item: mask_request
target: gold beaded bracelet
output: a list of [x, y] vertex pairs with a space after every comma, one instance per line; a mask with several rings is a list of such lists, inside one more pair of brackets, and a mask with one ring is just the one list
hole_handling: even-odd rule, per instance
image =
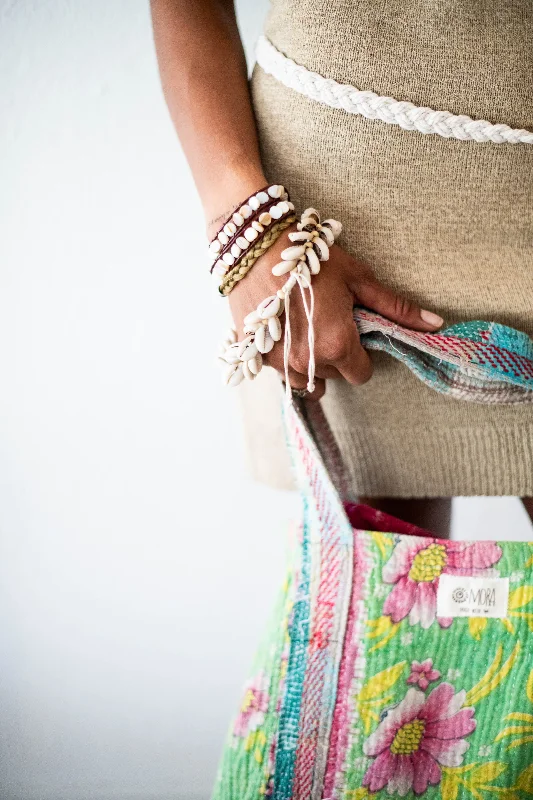
[[255, 245], [237, 265], [224, 276], [219, 288], [221, 295], [226, 296], [230, 293], [236, 284], [245, 277], [255, 263], [277, 240], [283, 232], [285, 230], [296, 221], [296, 216], [292, 214], [277, 223], [260, 238]]

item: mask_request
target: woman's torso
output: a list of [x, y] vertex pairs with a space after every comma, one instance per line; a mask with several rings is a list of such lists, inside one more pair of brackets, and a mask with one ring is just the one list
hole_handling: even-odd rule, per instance
[[513, 127], [533, 129], [533, 2], [529, 0], [273, 0], [264, 33], [282, 51], [298, 63], [319, 74], [356, 87], [421, 105], [507, 124]]

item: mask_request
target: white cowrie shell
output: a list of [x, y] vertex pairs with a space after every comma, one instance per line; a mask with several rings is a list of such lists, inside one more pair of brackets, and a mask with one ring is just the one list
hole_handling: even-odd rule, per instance
[[253, 324], [245, 325], [243, 329], [243, 332], [245, 336], [255, 336], [257, 330], [261, 327], [262, 327], [261, 323], [257, 323], [259, 324]]
[[215, 239], [210, 243], [209, 248], [210, 251], [215, 254], [220, 252], [222, 246], [219, 240]]
[[252, 338], [253, 337], [249, 336], [237, 343], [238, 345], [238, 349], [239, 355], [241, 354], [252, 341]]
[[275, 342], [281, 339], [282, 330], [280, 321], [277, 316], [269, 317], [268, 324], [268, 328], [270, 335]]
[[230, 237], [236, 232], [236, 225], [232, 222], [227, 222], [223, 229], [226, 234]]
[[[251, 370], [250, 368], [250, 364], [255, 361], [255, 357], [252, 358], [245, 362], [243, 362], [243, 372], [246, 378], [250, 379], [254, 379], [256, 376], [255, 370]], [[254, 365], [255, 367], [255, 362]]]
[[333, 233], [329, 227], [320, 226], [319, 236], [324, 240], [329, 247], [333, 246], [335, 239]]
[[279, 207], [279, 205], [275, 205], [270, 208], [269, 212], [270, 214], [273, 219], [280, 219], [282, 215], [282, 213]]
[[313, 247], [318, 256], [320, 261], [327, 261], [329, 258], [329, 249], [325, 242], [321, 238], [316, 238], [313, 242]]
[[308, 267], [306, 263], [304, 262], [300, 262], [298, 266], [298, 273], [303, 277], [304, 277], [307, 283], [310, 284], [311, 280], [311, 275]]
[[326, 226], [330, 228], [335, 238], [336, 239], [340, 234], [342, 230], [342, 225], [339, 221], [332, 219], [326, 219], [322, 224], [322, 226]]
[[249, 336], [240, 343], [240, 357], [242, 361], [247, 361], [252, 358], [257, 354], [258, 350], [254, 340]]
[[288, 203], [284, 201], [283, 201], [279, 203], [278, 204], [278, 209], [281, 211], [282, 215], [288, 213], [290, 209]]
[[243, 319], [244, 324], [249, 325], [253, 325], [261, 322], [261, 316], [256, 309], [245, 316], [244, 321]]
[[222, 277], [226, 274], [227, 270], [227, 265], [226, 265], [220, 260], [218, 261], [217, 261], [212, 270], [213, 274]]
[[252, 210], [256, 210], [260, 207], [260, 203], [256, 196], [252, 196], [248, 201], [248, 204]]
[[248, 228], [244, 231], [244, 237], [250, 242], [254, 241], [258, 236], [258, 232], [252, 227]]
[[234, 387], [240, 384], [244, 378], [244, 374], [243, 371], [242, 366], [243, 365], [239, 364], [234, 366], [233, 372], [226, 376], [226, 381], [228, 386]]
[[266, 329], [264, 325], [262, 325], [256, 330], [254, 340], [259, 353], [264, 353], [267, 351], [264, 349], [265, 341]]
[[257, 309], [257, 313], [260, 315], [261, 319], [267, 319], [278, 314], [281, 305], [280, 300], [276, 295], [267, 298], [258, 305]]
[[235, 212], [232, 217], [233, 222], [238, 226], [241, 226], [244, 222], [244, 218], [240, 213], [236, 212]]
[[[270, 333], [269, 330], [265, 329], [265, 335], [263, 349], [261, 352], [265, 354], [269, 353], [273, 349], [275, 342]], [[276, 317], [271, 319], [277, 319]]]
[[294, 203], [288, 200], [288, 195], [286, 192], [283, 197], [283, 200], [287, 202], [290, 211], [294, 211], [295, 209]]
[[246, 361], [242, 363], [242, 368], [243, 374], [245, 378], [250, 380], [254, 380], [256, 376], [256, 373], [251, 371], [249, 365], [249, 363], [250, 362]]
[[241, 254], [241, 249], [235, 242], [231, 247], [230, 252], [234, 257], [234, 258], [238, 258]]
[[308, 207], [302, 214], [302, 218], [313, 217], [317, 223], [321, 222], [320, 221], [320, 215], [318, 211], [312, 207]]
[[307, 232], [290, 232], [288, 238], [293, 242], [306, 242], [311, 240], [312, 234]]
[[302, 257], [305, 253], [305, 245], [294, 245], [284, 249], [281, 253], [281, 258], [288, 261], [298, 259]]
[[238, 213], [245, 219], [249, 218], [252, 214], [252, 210], [249, 205], [245, 204], [240, 208]]
[[224, 231], [220, 231], [218, 235], [218, 239], [222, 245], [226, 245], [229, 241], [229, 237], [227, 235]]
[[291, 271], [297, 264], [297, 260], [291, 260], [289, 261], [282, 261], [275, 265], [272, 269], [272, 274], [279, 277]]
[[237, 333], [235, 329], [236, 328], [230, 328], [227, 333], [227, 340], [231, 343], [235, 343], [237, 340]]
[[236, 342], [229, 347], [228, 347], [224, 355], [224, 357], [228, 364], [232, 364], [239, 363], [241, 359], [239, 351], [240, 347], [240, 342]]
[[262, 191], [257, 193], [256, 197], [260, 204], [262, 205], [267, 202], [268, 202], [269, 198], [269, 196], [266, 191]]
[[254, 220], [251, 224], [254, 229], [259, 233], [262, 233], [264, 230], [264, 228], [262, 224], [257, 221]]
[[312, 248], [306, 251], [306, 259], [310, 270], [313, 275], [319, 274], [320, 270], [320, 262], [318, 257], [315, 251]]
[[232, 266], [235, 262], [235, 258], [232, 254], [228, 252], [229, 253], [225, 253], [222, 257], [223, 262], [229, 266]]
[[284, 191], [282, 186], [280, 185], [273, 185], [269, 187], [267, 191], [271, 198], [276, 199], [277, 199], [282, 196], [283, 191]]
[[250, 371], [256, 375], [260, 373], [263, 364], [262, 357], [261, 353], [259, 351], [256, 356], [252, 359], [246, 362], [248, 367]]
[[248, 240], [243, 237], [244, 236], [239, 236], [236, 240], [236, 244], [242, 249], [240, 250], [244, 250], [248, 248], [249, 244]]
[[259, 223], [260, 223], [265, 226], [269, 225], [271, 223], [272, 219], [271, 215], [267, 212], [263, 212], [259, 217], [258, 219]]

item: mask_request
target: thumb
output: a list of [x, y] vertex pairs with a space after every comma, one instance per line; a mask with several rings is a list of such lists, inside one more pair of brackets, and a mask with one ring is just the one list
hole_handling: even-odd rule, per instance
[[443, 319], [435, 313], [422, 309], [415, 303], [397, 294], [374, 278], [370, 276], [353, 288], [358, 302], [366, 307], [376, 311], [389, 319], [412, 329], [426, 331], [433, 330], [443, 325]]

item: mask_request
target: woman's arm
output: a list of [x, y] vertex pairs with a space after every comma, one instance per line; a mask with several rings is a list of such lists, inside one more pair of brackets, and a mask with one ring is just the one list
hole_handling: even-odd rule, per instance
[[[151, 0], [155, 40], [165, 96], [204, 207], [208, 236], [213, 236], [229, 213], [249, 196], [267, 183], [261, 163], [243, 50], [240, 40], [232, 0]], [[361, 346], [352, 315], [353, 305], [358, 302], [412, 329], [431, 331], [440, 326], [443, 321], [379, 283], [368, 266], [356, 261], [340, 247], [332, 245], [329, 262], [313, 279], [315, 302], [315, 352], [317, 383], [316, 398], [324, 393], [324, 379], [342, 377], [354, 385], [364, 383], [372, 374], [372, 364], [367, 352]], [[285, 234], [258, 260], [249, 274], [234, 287], [229, 299], [237, 330], [242, 331], [243, 318], [266, 297], [275, 294], [282, 281], [271, 274], [271, 269], [288, 243]], [[289, 372], [291, 387], [306, 387], [309, 356], [306, 315], [298, 292], [291, 302], [291, 323], [292, 345]], [[276, 345], [264, 360], [283, 374], [283, 347]], [[283, 175], [270, 176], [273, 182], [284, 184]]]
[[240, 202], [267, 183], [261, 164], [255, 124], [250, 98], [246, 62], [239, 34], [232, 0], [151, 0], [154, 34], [163, 87], [169, 110], [194, 178], [204, 209], [209, 234], [217, 232], [218, 225]]

